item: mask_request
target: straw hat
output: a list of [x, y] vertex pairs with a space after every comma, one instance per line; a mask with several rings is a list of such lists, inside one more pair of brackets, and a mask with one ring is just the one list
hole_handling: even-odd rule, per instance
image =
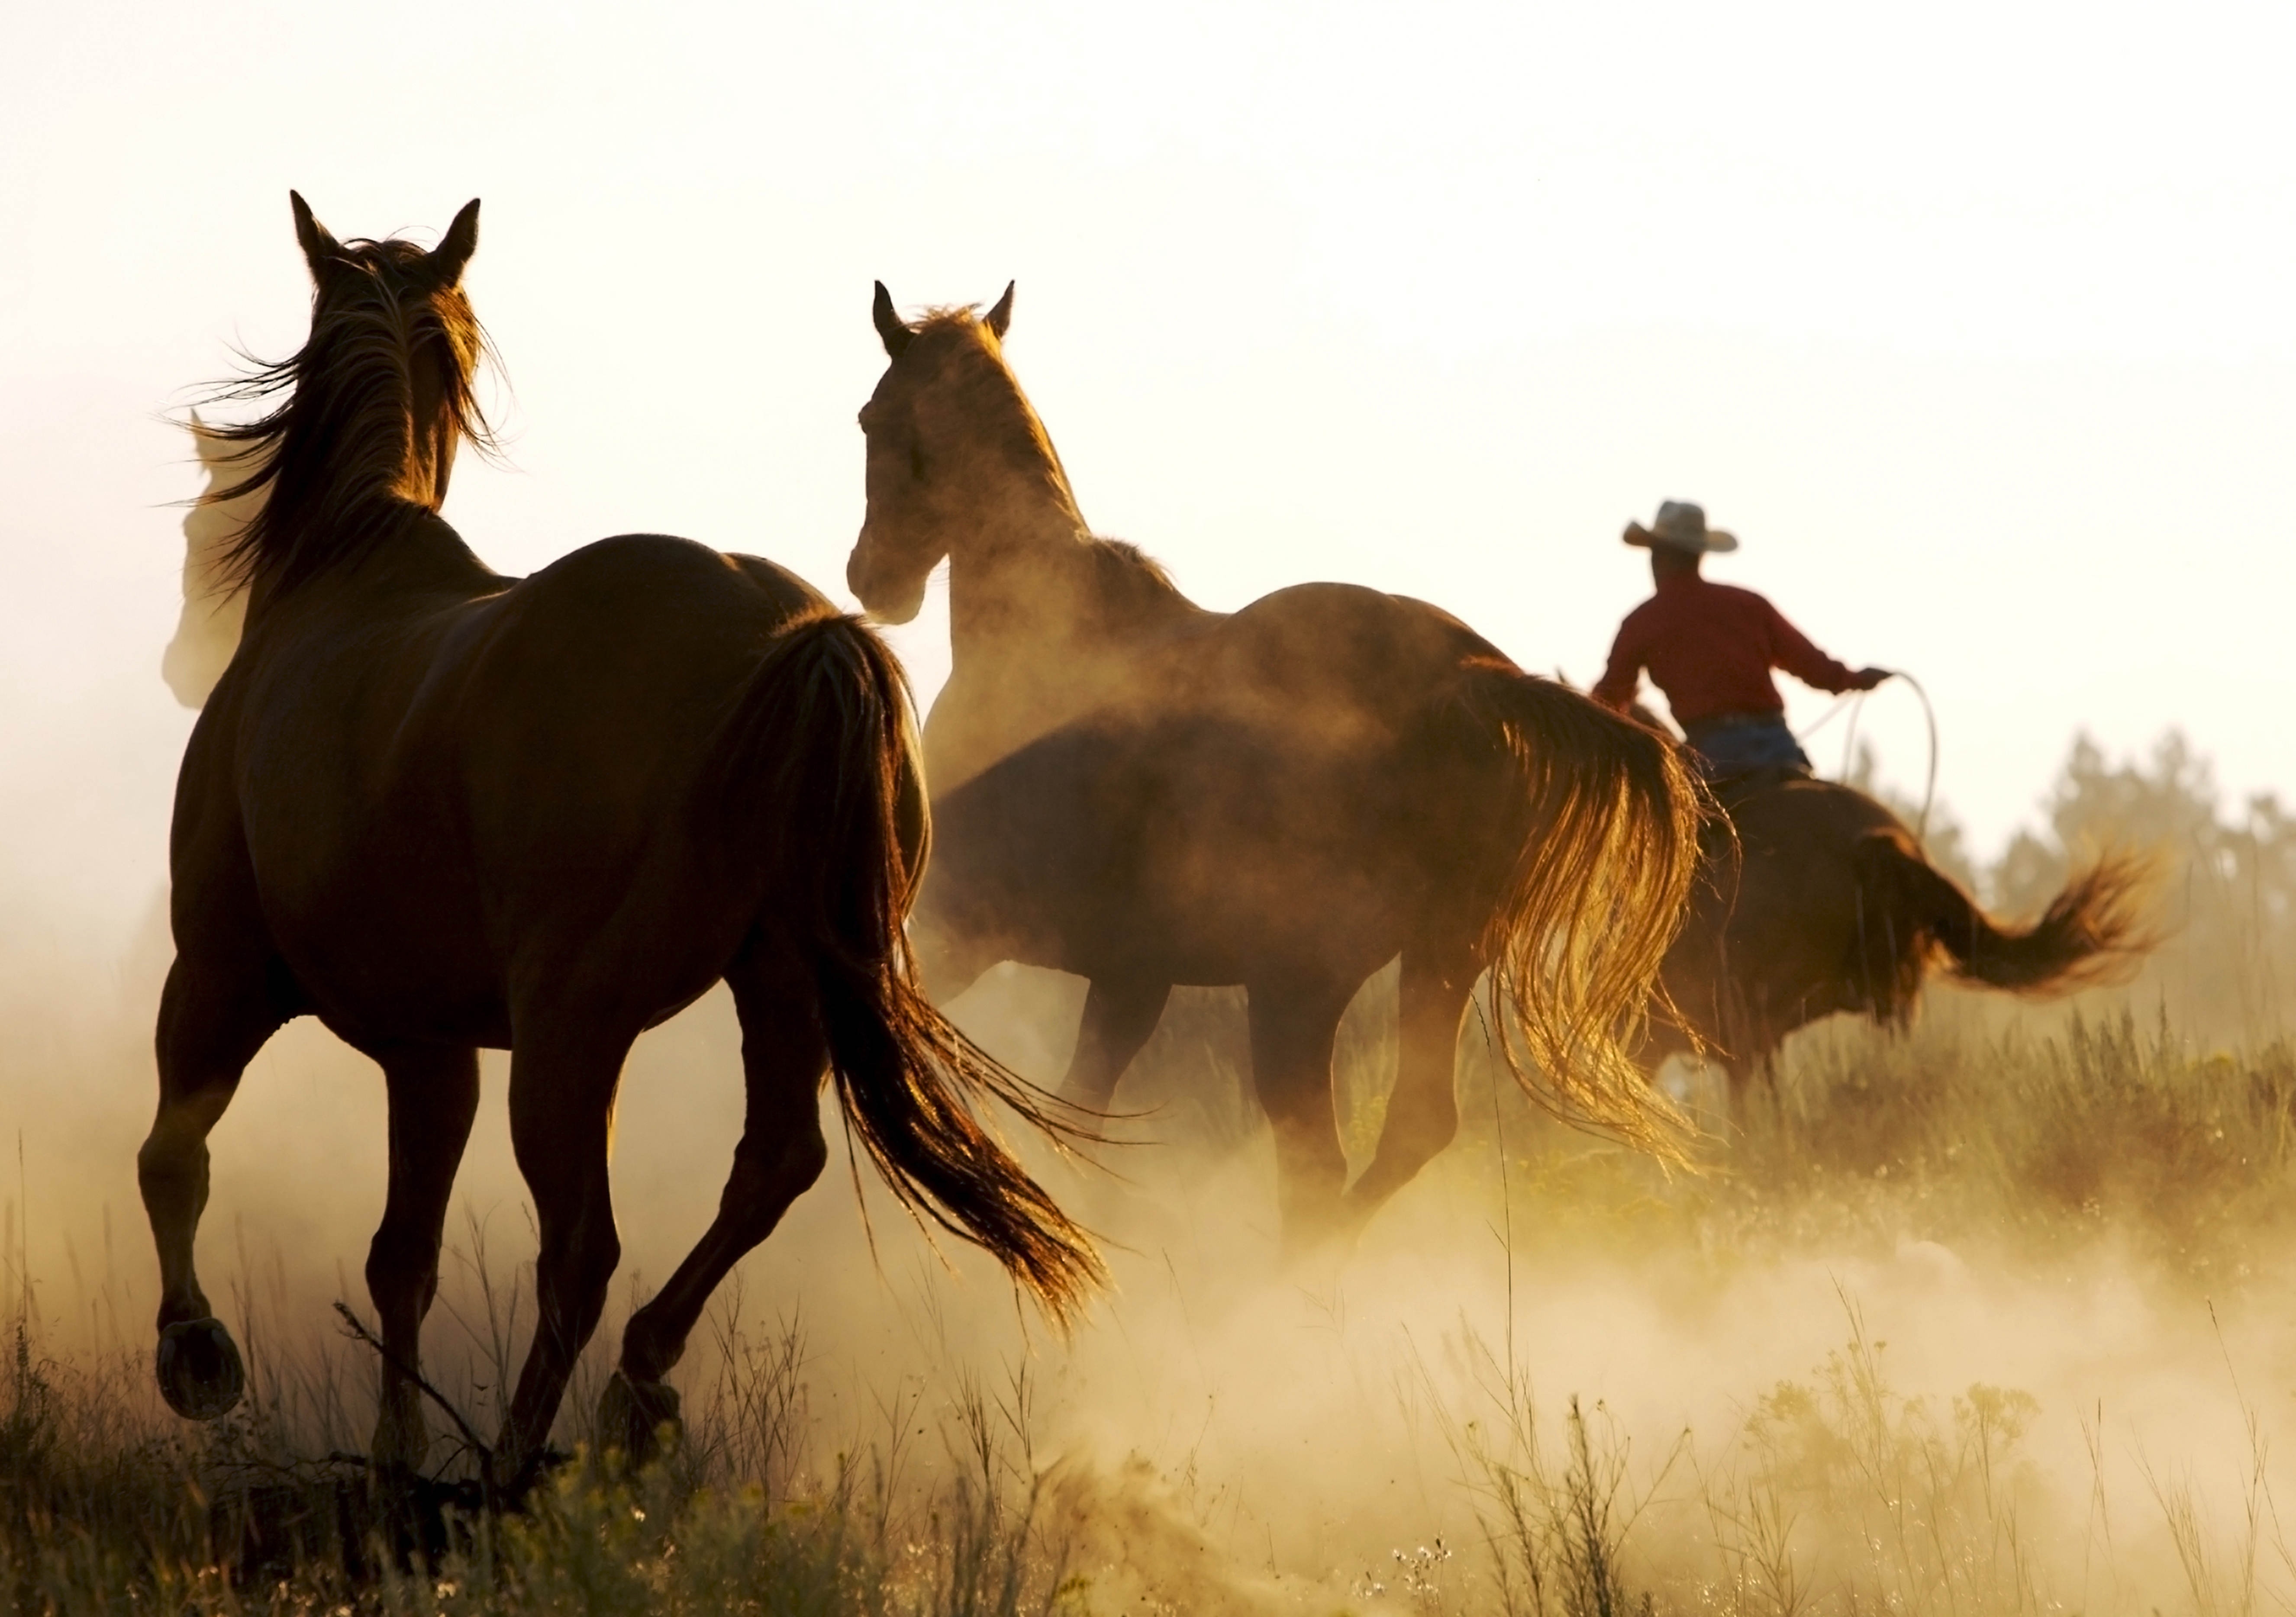
[[1625, 545], [1646, 548], [1657, 546], [1695, 553], [1734, 551], [1738, 541], [1728, 532], [1709, 528], [1702, 507], [1688, 502], [1667, 501], [1660, 505], [1655, 521], [1647, 529], [1638, 522], [1630, 522], [1622, 536]]

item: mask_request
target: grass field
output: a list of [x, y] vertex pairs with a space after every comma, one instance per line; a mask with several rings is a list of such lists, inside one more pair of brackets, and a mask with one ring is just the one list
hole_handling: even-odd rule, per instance
[[[872, 1187], [858, 1201], [835, 1168], [721, 1298], [678, 1380], [689, 1425], [671, 1459], [639, 1476], [590, 1447], [589, 1412], [616, 1336], [609, 1318], [558, 1433], [576, 1457], [516, 1515], [464, 1509], [474, 1464], [439, 1413], [430, 1479], [382, 1490], [361, 1464], [375, 1367], [328, 1308], [366, 1301], [353, 1276], [379, 1197], [373, 1080], [316, 1033], [276, 1042], [222, 1131], [203, 1263], [250, 1358], [251, 1396], [226, 1423], [195, 1429], [167, 1414], [149, 1379], [150, 1259], [123, 1175], [148, 1097], [149, 946], [99, 996], [69, 994], [20, 958], [1, 990], [17, 1040], [0, 1060], [23, 1153], [4, 1224], [6, 1363], [0, 1365], [0, 1582], [28, 1612], [1486, 1613], [1973, 1617], [2025, 1611], [2245, 1617], [2296, 1605], [2280, 1441], [2295, 1416], [2296, 1055], [2276, 1020], [2291, 956], [2295, 835], [2253, 805], [2243, 829], [2202, 804], [2181, 754], [2118, 773], [2077, 753], [2056, 817], [2067, 846], [2100, 801], [2197, 850], [2167, 890], [2177, 936], [2130, 989], [2048, 1010], [1935, 991], [1909, 1038], [1833, 1022], [1792, 1042], [1779, 1088], [1735, 1133], [1715, 1126], [1697, 1171], [1681, 1174], [1548, 1124], [1494, 1076], [1472, 1022], [1462, 1047], [1463, 1137], [1382, 1216], [1349, 1263], [1300, 1273], [1276, 1261], [1269, 1147], [1244, 1098], [1235, 996], [1184, 992], [1119, 1100], [1144, 1114], [1100, 1167], [1044, 1163], [1061, 1195], [1107, 1238], [1117, 1285], [1070, 1341], [1049, 1337], [975, 1253], [931, 1247]], [[726, 1007], [709, 1002], [643, 1046], [632, 1066], [616, 1188], [631, 1255], [623, 1312], [707, 1217], [737, 1088]], [[491, 1433], [524, 1336], [531, 1244], [499, 1140], [480, 1138], [427, 1353], [433, 1379], [479, 1434]], [[977, 1033], [1033, 1076], [1057, 1071], [1074, 1022], [1075, 984], [1005, 971], [959, 1007]], [[1392, 983], [1374, 983], [1342, 1030], [1340, 1110], [1357, 1162], [1376, 1132], [1392, 1057]], [[2048, 887], [2064, 856], [2035, 841], [1976, 879], [2012, 909]], [[1669, 1074], [1693, 1111], [1719, 1098], [1696, 1071]]]
[[[256, 1380], [248, 1405], [214, 1429], [188, 1428], [159, 1407], [135, 1331], [104, 1346], [19, 1304], [0, 1411], [0, 1555], [14, 1605], [26, 1611], [754, 1612], [1514, 1611], [1595, 1617], [1637, 1611], [1989, 1613], [2061, 1608], [2229, 1617], [2280, 1604], [2296, 1580], [2276, 1508], [2271, 1441], [2296, 1335], [2275, 1317], [2295, 1201], [2296, 1060], [2285, 1047], [2206, 1052], [2127, 1012], [2042, 1028], [1948, 1000], [1900, 1042], [1839, 1026], [1800, 1040], [1776, 1100], [1687, 1177], [1542, 1124], [1466, 1049], [1467, 1137], [1340, 1274], [1285, 1276], [1265, 1248], [1207, 1255], [1140, 1209], [1242, 1200], [1266, 1169], [1220, 1055], [1225, 1007], [1209, 995], [1175, 1018], [1140, 1088], [1198, 1096], [1161, 1114], [1189, 1150], [1076, 1192], [1122, 1240], [1119, 1291], [1073, 1344], [955, 1319], [884, 1383], [821, 1396], [853, 1369], [842, 1347], [730, 1295], [684, 1375], [691, 1427], [673, 1460], [639, 1477], [585, 1450], [518, 1516], [461, 1511], [445, 1486], [471, 1469], [441, 1441], [438, 1483], [413, 1500], [377, 1491], [357, 1465], [372, 1368], [317, 1307], [242, 1268], [235, 1291]], [[483, 1432], [521, 1328], [521, 1278], [473, 1230], [459, 1249], [463, 1285], [430, 1334], [439, 1379]], [[1158, 1369], [1128, 1391], [1110, 1385], [1109, 1337], [1177, 1346], [1173, 1317], [1194, 1310], [1189, 1372], [1251, 1432], [1144, 1439], [1163, 1401], [1188, 1425], [1201, 1411]], [[1384, 1038], [1374, 1009], [1350, 1030], [1350, 1087], [1374, 1097]], [[1891, 1342], [1931, 1309], [1951, 1317], [1906, 1386]], [[1269, 1380], [1250, 1344], [1305, 1331], [1318, 1345]], [[1382, 1463], [1414, 1470], [1409, 1487], [1357, 1485]], [[578, 1388], [562, 1436], [582, 1445], [590, 1388]], [[919, 1270], [909, 1293], [930, 1317], [942, 1276]], [[1587, 1330], [1609, 1339], [1591, 1360], [1555, 1345]], [[1596, 1387], [1557, 1379], [1573, 1361], [1605, 1365]], [[2120, 1423], [2116, 1391], [2151, 1418], [2142, 1432]], [[2070, 1383], [2067, 1359], [2099, 1367], [2095, 1387]], [[969, 1283], [951, 1309], [996, 1311]], [[1376, 1102], [1352, 1109], [1358, 1140], [1375, 1125]], [[2002, 1368], [1937, 1387], [1936, 1370]]]

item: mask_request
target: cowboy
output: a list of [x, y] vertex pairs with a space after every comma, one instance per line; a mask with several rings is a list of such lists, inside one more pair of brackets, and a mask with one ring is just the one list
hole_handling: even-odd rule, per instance
[[1889, 670], [1872, 667], [1855, 671], [1820, 651], [1765, 598], [1752, 591], [1706, 580], [1699, 570], [1705, 553], [1734, 551], [1738, 543], [1730, 533], [1709, 528], [1701, 505], [1668, 500], [1650, 528], [1631, 521], [1623, 535], [1626, 545], [1650, 549], [1656, 594], [1626, 617], [1616, 637], [1606, 669], [1592, 694], [1620, 712], [1631, 708], [1644, 669], [1665, 694], [1676, 722], [1710, 776], [1733, 776], [1778, 768], [1811, 773], [1811, 764], [1784, 720], [1784, 703], [1770, 674], [1778, 668], [1829, 694], [1871, 690], [1890, 676]]

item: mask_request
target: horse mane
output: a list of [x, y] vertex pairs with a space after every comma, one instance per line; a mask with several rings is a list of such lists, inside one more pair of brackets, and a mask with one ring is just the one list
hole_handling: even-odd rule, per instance
[[1095, 573], [1096, 598], [1119, 609], [1119, 615], [1136, 618], [1155, 614], [1160, 610], [1192, 612], [1198, 610], [1176, 584], [1162, 565], [1130, 541], [1092, 536], [1087, 541], [1088, 564]]
[[1078, 529], [1103, 600], [1151, 612], [1166, 603], [1195, 610], [1162, 566], [1134, 543], [1090, 534], [1076, 505], [1073, 489], [1054, 445], [1001, 354], [1001, 348], [982, 341], [985, 326], [974, 307], [962, 305], [931, 308], [909, 326], [929, 363], [943, 373], [962, 370], [957, 387], [973, 420], [985, 424], [985, 437], [1007, 463], [1026, 472], [1043, 472], [1060, 502], [1077, 516]]
[[[1044, 472], [1059, 500], [1073, 513], [1077, 509], [1072, 484], [1044, 425], [1001, 354], [1001, 349], [972, 306], [931, 308], [910, 326], [922, 372], [931, 376], [950, 376], [972, 420], [984, 425], [984, 435], [1007, 463], [1025, 472]], [[1082, 533], [1086, 527], [1079, 513], [1077, 525]]]
[[357, 238], [344, 242], [316, 291], [310, 334], [298, 353], [213, 390], [212, 401], [278, 400], [267, 413], [248, 423], [205, 428], [211, 436], [236, 446], [226, 458], [254, 470], [234, 482], [203, 493], [200, 503], [212, 505], [262, 495], [264, 502], [221, 556], [221, 579], [231, 589], [264, 582], [290, 589], [334, 568], [354, 563], [398, 531], [409, 514], [437, 509], [436, 489], [408, 486], [420, 434], [437, 424], [414, 420], [414, 363], [419, 352], [435, 357], [442, 381], [439, 406], [453, 436], [490, 451], [495, 440], [473, 390], [475, 373], [492, 346], [459, 286], [439, 287], [422, 274], [425, 250], [407, 241]]

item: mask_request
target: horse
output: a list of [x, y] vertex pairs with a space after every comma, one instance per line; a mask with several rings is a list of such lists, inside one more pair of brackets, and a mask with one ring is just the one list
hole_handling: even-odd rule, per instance
[[[987, 311], [947, 308], [906, 324], [879, 283], [872, 316], [890, 363], [859, 418], [866, 439], [865, 521], [847, 566], [849, 588], [877, 620], [910, 620], [936, 565], [947, 559], [953, 672], [927, 718], [923, 745], [939, 841], [912, 924], [929, 991], [943, 1005], [1002, 960], [1054, 968], [1090, 980], [1062, 1097], [1101, 1112], [1179, 984], [1246, 988], [1253, 1091], [1275, 1133], [1283, 1241], [1290, 1254], [1348, 1239], [1456, 1134], [1456, 1041], [1477, 979], [1487, 972], [1505, 1060], [1532, 1096], [1570, 1120], [1664, 1153], [1677, 1149], [1678, 1120], [1624, 1049], [1683, 912], [1697, 867], [1702, 792], [1670, 744], [1560, 684], [1528, 674], [1458, 619], [1422, 602], [1339, 583], [1301, 584], [1226, 614], [1201, 608], [1136, 547], [1092, 535], [1053, 443], [1004, 357], [1013, 289]], [[1363, 981], [1400, 956], [1398, 1071], [1375, 1156], [1351, 1186], [1334, 1119], [1330, 1063], [1340, 1017]]]
[[227, 497], [250, 471], [229, 439], [209, 429], [194, 408], [187, 423], [209, 486], [187, 513], [183, 526], [186, 553], [182, 573], [183, 603], [176, 629], [162, 655], [162, 677], [180, 703], [189, 709], [201, 708], [220, 677], [240, 640], [246, 603], [245, 591], [231, 587], [227, 564], [230, 549], [262, 503], [259, 491]]
[[400, 239], [337, 241], [295, 195], [294, 227], [316, 287], [308, 341], [225, 395], [276, 401], [258, 422], [214, 429], [253, 469], [209, 504], [264, 498], [227, 546], [221, 577], [245, 594], [243, 635], [193, 730], [178, 780], [171, 838], [173, 962], [157, 1022], [160, 1106], [137, 1167], [162, 1273], [156, 1375], [173, 1408], [211, 1420], [241, 1396], [243, 1363], [198, 1284], [193, 1246], [209, 1183], [207, 1141], [258, 1048], [288, 1019], [309, 1014], [381, 1066], [389, 1100], [389, 1189], [365, 1273], [380, 1321], [384, 1370], [372, 1457], [386, 1468], [419, 1465], [430, 1444], [419, 1397], [419, 1331], [436, 1289], [443, 1219], [479, 1099], [479, 1047], [508, 1048], [510, 1131], [539, 1223], [536, 1328], [487, 1471], [505, 1488], [531, 1482], [577, 1356], [596, 1326], [619, 1252], [607, 1172], [615, 1091], [634, 1038], [726, 981], [742, 1024], [746, 1119], [716, 1219], [665, 1285], [628, 1320], [600, 1418], [634, 1456], [646, 1455], [677, 1414], [668, 1374], [711, 1292], [824, 1166], [817, 1095], [830, 1073], [849, 1126], [909, 1209], [985, 1247], [1056, 1319], [1069, 1317], [1103, 1274], [1095, 1248], [974, 1116], [989, 1096], [1047, 1129], [1064, 1120], [954, 1030], [922, 995], [901, 931], [926, 858], [931, 826], [904, 673], [876, 635], [775, 562], [654, 534], [594, 542], [522, 580], [492, 572], [439, 514], [459, 442], [488, 442], [472, 382], [486, 341], [460, 282], [477, 243], [478, 202], [464, 207], [433, 251]]
[[2034, 996], [2058, 994], [2116, 980], [2155, 942], [2144, 916], [2151, 862], [2132, 853], [2107, 853], [2078, 870], [2038, 920], [2024, 927], [2000, 924], [1924, 857], [1918, 840], [1886, 806], [1845, 784], [1790, 775], [1724, 789], [1723, 801], [1734, 834], [1710, 837], [1709, 862], [1688, 921], [1664, 960], [1664, 1009], [1647, 1022], [1641, 1058], [1652, 1075], [1669, 1054], [1715, 1055], [1726, 1073], [1732, 1117], [1742, 1123], [1753, 1084], [1775, 1082], [1775, 1056], [1787, 1034], [1827, 1014], [1847, 1011], [1896, 1030], [1907, 1026], [1925, 980], [1939, 968], [1963, 983]]

